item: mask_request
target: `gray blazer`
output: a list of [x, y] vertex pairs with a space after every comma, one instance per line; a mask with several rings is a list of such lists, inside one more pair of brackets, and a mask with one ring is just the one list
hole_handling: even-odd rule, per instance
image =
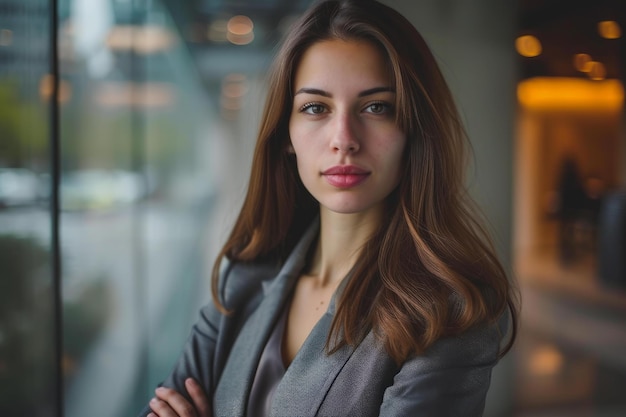
[[[369, 416], [464, 417], [481, 416], [493, 366], [497, 363], [500, 342], [508, 321], [505, 316], [500, 323], [471, 330], [459, 337], [440, 340], [424, 354], [411, 358], [399, 367], [394, 363], [371, 333], [356, 347], [346, 347], [329, 356], [325, 354], [324, 347], [335, 309], [334, 297], [326, 313], [315, 326], [287, 370], [274, 395], [272, 417], [344, 416], [365, 417]], [[189, 376], [200, 382], [213, 402], [214, 417], [240, 417], [246, 415], [247, 401], [261, 353], [300, 273], [304, 267], [308, 249], [318, 232], [318, 226], [313, 226], [303, 237], [281, 268], [267, 265], [231, 263], [223, 268], [221, 289], [228, 308], [234, 310], [233, 314], [224, 317], [211, 302], [203, 308], [180, 357], [173, 370], [162, 384], [186, 395], [184, 380]], [[150, 411], [147, 406], [139, 416], [146, 416]]]

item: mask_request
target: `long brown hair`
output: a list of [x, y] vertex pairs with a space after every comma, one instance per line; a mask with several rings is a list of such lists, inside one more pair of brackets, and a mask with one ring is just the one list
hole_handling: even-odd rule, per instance
[[373, 0], [331, 0], [317, 3], [295, 24], [279, 51], [269, 76], [268, 95], [254, 155], [248, 191], [238, 218], [230, 235], [215, 263], [213, 273], [213, 297], [218, 307], [226, 311], [218, 295], [219, 264], [225, 255], [232, 261], [253, 262], [263, 260], [282, 261], [319, 211], [319, 207], [300, 181], [293, 156], [287, 152], [289, 140], [288, 126], [294, 93], [292, 84], [295, 72], [303, 54], [314, 43], [331, 39], [367, 41], [380, 48], [388, 59], [395, 83], [397, 124], [407, 135], [404, 169], [399, 186], [388, 198], [388, 216], [365, 245], [352, 271], [352, 276], [340, 296], [327, 345], [331, 353], [345, 345], [356, 345], [371, 329], [382, 340], [389, 355], [399, 363], [411, 355], [422, 352], [441, 337], [457, 335], [477, 324], [496, 321], [509, 307], [513, 324], [512, 335], [502, 353], [509, 349], [514, 339], [517, 320], [515, 292], [496, 256], [465, 189], [463, 176], [466, 165], [467, 139], [450, 91], [427, 44], [414, 27], [398, 12]]

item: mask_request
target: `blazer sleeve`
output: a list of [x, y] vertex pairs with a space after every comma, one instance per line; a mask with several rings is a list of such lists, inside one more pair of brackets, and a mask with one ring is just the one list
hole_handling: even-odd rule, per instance
[[[211, 400], [211, 394], [214, 390], [213, 384], [215, 380], [214, 375], [216, 364], [216, 351], [224, 316], [217, 309], [211, 299], [199, 312], [199, 318], [193, 326], [181, 353], [171, 372], [159, 386], [170, 387], [191, 401], [184, 384], [185, 380], [190, 377], [199, 382]], [[226, 283], [232, 264], [226, 259], [221, 269], [219, 288], [224, 292], [227, 291]], [[152, 411], [147, 404], [137, 417], [145, 417]]]
[[[219, 325], [222, 315], [215, 307], [212, 302], [201, 309], [198, 321], [194, 325], [181, 354], [172, 371], [160, 385], [173, 389], [190, 399], [183, 382], [190, 377], [198, 381], [208, 394], [212, 392], [213, 368]], [[145, 417], [152, 411], [147, 404], [138, 417]]]
[[[199, 318], [193, 327], [180, 356], [171, 372], [160, 385], [176, 390], [190, 400], [183, 382], [190, 377], [198, 381], [205, 391], [211, 401], [222, 367], [230, 348], [229, 343], [233, 341], [237, 334], [239, 327], [257, 306], [262, 296], [262, 281], [274, 276], [276, 272], [276, 266], [272, 264], [265, 265], [259, 264], [244, 265], [224, 258], [219, 281], [219, 287], [221, 296], [227, 309], [236, 311], [236, 313], [226, 316], [221, 313], [211, 301], [200, 310]], [[146, 417], [151, 411], [149, 405], [146, 405], [138, 417]]]
[[480, 417], [483, 413], [486, 395], [489, 387], [492, 369], [498, 361], [502, 332], [503, 319], [500, 322], [475, 328], [458, 337], [442, 339], [437, 342], [423, 355], [416, 356], [404, 363], [391, 384], [385, 391], [379, 416], [390, 417], [418, 416], [423, 417]]

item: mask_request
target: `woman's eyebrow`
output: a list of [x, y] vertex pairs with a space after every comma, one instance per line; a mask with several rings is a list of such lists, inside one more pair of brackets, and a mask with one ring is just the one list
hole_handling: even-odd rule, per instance
[[391, 87], [377, 87], [363, 91], [359, 93], [359, 97], [362, 97], [374, 94], [381, 92], [388, 92], [395, 93], [395, 89]]
[[304, 87], [300, 89], [294, 94], [296, 95], [304, 93], [308, 94], [324, 96], [325, 97], [332, 98], [332, 94], [329, 92], [320, 89]]
[[[318, 95], [330, 98], [334, 97], [331, 93], [321, 89], [304, 87], [298, 90], [295, 94], [296, 95], [305, 93], [306, 94]], [[381, 92], [390, 92], [395, 93], [395, 89], [391, 87], [380, 86], [382, 87], [377, 87], [369, 89], [363, 91], [358, 94], [359, 97], [363, 97]]]

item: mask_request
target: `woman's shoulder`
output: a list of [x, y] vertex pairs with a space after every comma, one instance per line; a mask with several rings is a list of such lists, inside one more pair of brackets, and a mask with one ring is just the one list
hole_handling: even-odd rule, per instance
[[470, 366], [494, 366], [500, 358], [500, 353], [508, 338], [511, 324], [511, 316], [507, 309], [497, 320], [480, 323], [460, 334], [439, 339], [422, 354], [409, 358], [408, 362], [420, 366], [424, 372]]
[[380, 411], [380, 415], [401, 415], [478, 416], [482, 415], [493, 368], [498, 363], [500, 346], [508, 319], [506, 314], [498, 321], [477, 325], [458, 335], [441, 338], [425, 351], [406, 360], [400, 367], [393, 379], [393, 384], [386, 388]]
[[262, 291], [264, 284], [270, 281], [278, 274], [280, 267], [275, 262], [265, 261], [259, 261], [247, 262], [228, 259], [224, 258], [220, 266], [220, 277], [218, 286], [220, 297], [227, 309], [234, 308]]

